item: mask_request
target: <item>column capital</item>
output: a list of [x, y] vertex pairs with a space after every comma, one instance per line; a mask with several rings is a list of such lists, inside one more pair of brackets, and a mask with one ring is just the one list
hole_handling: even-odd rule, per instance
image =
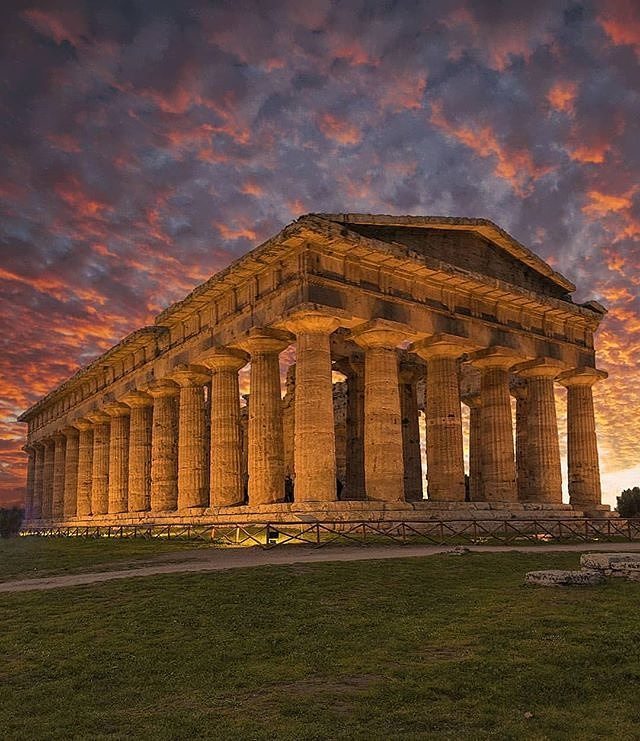
[[438, 358], [457, 358], [466, 353], [470, 353], [478, 350], [480, 346], [468, 338], [456, 335], [445, 333], [437, 333], [435, 335], [414, 343], [409, 347], [409, 351], [415, 353], [420, 357], [426, 360]]
[[566, 364], [561, 361], [548, 357], [539, 357], [532, 360], [520, 363], [512, 367], [512, 372], [525, 379], [532, 378], [554, 378], [566, 368]]
[[204, 365], [186, 364], [181, 363], [175, 366], [170, 375], [171, 379], [177, 383], [180, 387], [185, 388], [202, 386], [210, 380], [211, 375], [209, 371]]
[[502, 346], [492, 346], [470, 354], [469, 361], [473, 366], [480, 368], [498, 368], [508, 370], [517, 364], [525, 361], [526, 357], [520, 352], [511, 348]]
[[234, 346], [239, 348], [247, 352], [251, 355], [275, 353], [279, 353], [292, 344], [295, 338], [292, 334], [286, 331], [270, 328], [265, 328], [253, 327], [234, 343]]
[[461, 402], [470, 408], [480, 408], [482, 404], [482, 401], [480, 393], [472, 393], [461, 397]]
[[72, 425], [64, 426], [61, 431], [63, 435], [67, 438], [77, 436], [79, 432], [78, 428]]
[[352, 330], [350, 339], [358, 345], [366, 350], [375, 348], [394, 349], [403, 342], [409, 340], [415, 334], [408, 325], [390, 320], [380, 319], [375, 319], [357, 326]]
[[88, 420], [95, 425], [102, 424], [110, 421], [110, 417], [105, 411], [101, 410], [94, 410], [85, 415]]
[[66, 441], [66, 437], [62, 429], [59, 429], [54, 432], [51, 437], [54, 442], [57, 442]]
[[355, 374], [362, 374], [364, 371], [364, 355], [360, 353], [352, 354], [347, 357], [343, 357], [338, 359], [334, 362], [334, 366], [337, 371], [349, 377]]
[[425, 366], [417, 362], [410, 361], [404, 360], [406, 361], [400, 361], [398, 373], [399, 373], [399, 382], [406, 384], [410, 384], [415, 383], [423, 378], [426, 370]]
[[177, 396], [179, 392], [179, 387], [177, 383], [167, 378], [162, 378], [150, 382], [145, 390], [151, 397], [156, 398]]
[[121, 417], [129, 416], [130, 412], [130, 408], [125, 404], [117, 401], [107, 403], [104, 407], [104, 411], [110, 418]]
[[248, 353], [238, 348], [220, 346], [211, 348], [198, 358], [200, 364], [207, 368], [211, 371], [222, 370], [237, 372], [249, 362], [250, 357]]
[[526, 400], [528, 397], [528, 393], [529, 391], [527, 381], [523, 378], [516, 378], [515, 381], [510, 383], [509, 390], [511, 396], [518, 400]]
[[285, 329], [297, 335], [301, 333], [314, 334], [329, 334], [336, 330], [341, 324], [340, 318], [326, 310], [314, 309], [298, 309], [287, 315], [279, 324]]
[[30, 444], [26, 443], [28, 444], [23, 445], [21, 449], [24, 452], [29, 455], [30, 454], [35, 451], [35, 446], [34, 444]]
[[93, 424], [92, 421], [84, 417], [80, 417], [82, 418], [75, 419], [72, 423], [74, 427], [81, 431], [92, 429]]
[[566, 387], [575, 386], [591, 386], [597, 382], [608, 378], [608, 372], [590, 367], [578, 367], [566, 371], [562, 373], [557, 377], [557, 381], [562, 385]]
[[152, 406], [153, 404], [153, 398], [147, 393], [137, 390], [131, 390], [120, 398], [119, 401], [125, 404], [130, 408], [136, 408]]

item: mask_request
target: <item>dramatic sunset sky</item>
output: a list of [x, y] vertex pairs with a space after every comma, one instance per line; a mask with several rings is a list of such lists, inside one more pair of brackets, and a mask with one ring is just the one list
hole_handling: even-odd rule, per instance
[[[16, 502], [22, 497], [24, 427], [14, 422], [18, 414], [71, 373], [132, 330], [152, 321], [154, 314], [305, 211], [346, 211], [486, 217], [494, 220], [578, 285], [576, 300], [598, 299], [610, 309], [598, 338], [599, 365], [611, 374], [596, 390], [604, 489], [610, 504], [621, 487], [640, 483], [640, 184], [640, 1], [521, 0], [342, 1], [310, 0], [204, 2], [149, 0], [4, 2], [0, 27], [0, 313], [2, 345], [0, 356], [0, 503]], [[564, 430], [562, 396], [557, 402]]]

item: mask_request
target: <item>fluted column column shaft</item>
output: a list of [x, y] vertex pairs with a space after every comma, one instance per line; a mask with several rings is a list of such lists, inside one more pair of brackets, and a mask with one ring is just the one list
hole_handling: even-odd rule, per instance
[[248, 362], [248, 355], [240, 350], [228, 348], [215, 348], [199, 361], [212, 371], [210, 407], [210, 506], [215, 507], [238, 505], [242, 503], [244, 496], [242, 461], [243, 444], [240, 414], [240, 401], [238, 371]]
[[528, 444], [528, 389], [526, 383], [510, 391], [516, 400], [516, 413], [515, 418], [516, 436], [515, 440], [516, 474], [518, 498], [519, 501], [530, 501], [531, 497], [530, 493], [531, 489], [529, 475]]
[[404, 475], [404, 493], [406, 501], [419, 501], [423, 499], [422, 482], [422, 473], [420, 443], [419, 410], [417, 395], [417, 372], [407, 372], [400, 370], [400, 395], [403, 453]]
[[92, 478], [91, 503], [91, 510], [93, 515], [107, 514], [109, 506], [109, 459], [110, 437], [110, 419], [104, 412], [94, 412], [89, 417], [94, 424], [93, 435]]
[[347, 379], [346, 449], [346, 498], [351, 499], [365, 499], [364, 454], [364, 361], [351, 358], [349, 362], [351, 367], [346, 371]]
[[44, 443], [43, 483], [42, 506], [42, 518], [48, 520], [52, 518], [53, 490], [54, 456], [54, 441], [48, 438]]
[[169, 511], [177, 509], [177, 460], [178, 444], [177, 438], [178, 416], [178, 407], [177, 402], [178, 386], [172, 382], [164, 380], [155, 383], [148, 391], [154, 398], [152, 426], [151, 489], [151, 511]]
[[130, 410], [126, 405], [118, 402], [112, 402], [105, 407], [105, 411], [111, 418], [109, 449], [109, 461], [108, 510], [109, 514], [128, 512], [128, 478], [129, 456], [129, 428], [130, 422], [129, 418]]
[[482, 447], [481, 424], [481, 416], [480, 399], [479, 398], [467, 402], [470, 414], [469, 421], [469, 495], [470, 501], [484, 501], [484, 497], [482, 481], [482, 470], [481, 451]]
[[79, 434], [77, 429], [71, 427], [64, 430], [66, 438], [65, 466], [64, 473], [64, 500], [63, 505], [64, 519], [75, 517], [77, 512], [78, 467], [79, 459]]
[[509, 391], [509, 372], [506, 368], [489, 366], [482, 369], [481, 378], [481, 393], [482, 477], [486, 501], [517, 501], [516, 477], [510, 396]]
[[294, 403], [294, 471], [295, 477], [294, 498], [296, 502], [321, 501], [336, 501], [336, 449], [330, 335], [339, 325], [338, 320], [330, 316], [307, 314], [289, 320], [286, 327], [296, 335], [296, 379]]
[[52, 504], [52, 511], [51, 515], [53, 520], [62, 520], [64, 512], [65, 463], [66, 439], [61, 432], [54, 435], [54, 456], [53, 479]]
[[567, 389], [567, 412], [568, 480], [570, 503], [578, 508], [587, 509], [601, 505], [601, 487], [592, 385], [596, 382], [607, 377], [606, 372], [591, 368], [579, 368], [561, 374], [558, 379]]
[[93, 450], [94, 447], [92, 423], [88, 420], [76, 421], [79, 430], [78, 447], [78, 469], [77, 492], [77, 507], [76, 511], [78, 517], [89, 517], [92, 513], [92, 484]]
[[129, 450], [128, 493], [128, 512], [134, 512], [149, 511], [151, 498], [151, 461], [152, 439], [153, 409], [153, 398], [141, 392], [132, 392], [122, 399], [130, 408]]
[[43, 487], [44, 452], [44, 446], [40, 443], [34, 444], [35, 457], [34, 476], [33, 498], [32, 519], [40, 519], [42, 516]]
[[209, 500], [206, 443], [206, 430], [204, 384], [208, 381], [209, 375], [205, 368], [198, 370], [191, 368], [182, 368], [171, 376], [180, 385], [179, 400], [178, 444], [178, 510], [208, 506]]
[[27, 472], [25, 496], [24, 507], [24, 515], [26, 520], [32, 519], [34, 490], [35, 466], [35, 449], [31, 446], [25, 445], [22, 450], [28, 455], [27, 464]]

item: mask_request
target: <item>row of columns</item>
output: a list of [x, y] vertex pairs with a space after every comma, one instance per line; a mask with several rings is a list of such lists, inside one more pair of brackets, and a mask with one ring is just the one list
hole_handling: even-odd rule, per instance
[[[244, 499], [238, 372], [251, 359], [248, 434], [248, 502], [252, 507], [284, 500], [284, 453], [279, 355], [295, 337], [297, 347], [294, 434], [295, 502], [328, 502], [336, 500], [336, 456], [330, 335], [339, 325], [339, 319], [316, 311], [287, 318], [280, 329], [253, 329], [233, 348], [213, 348], [200, 358], [200, 365], [178, 367], [169, 377], [132, 392], [81, 419], [30, 449], [28, 482], [31, 490], [31, 517], [53, 519], [126, 512], [166, 511], [241, 504]], [[426, 362], [426, 443], [429, 499], [436, 501], [464, 501], [465, 487], [458, 361], [463, 354], [481, 371], [480, 397], [468, 401], [471, 410], [470, 457], [471, 498], [476, 500], [561, 502], [560, 460], [553, 387], [555, 377], [568, 388], [569, 486], [573, 504], [593, 506], [600, 503], [600, 488], [591, 385], [605, 374], [590, 368], [564, 372], [555, 360], [541, 359], [523, 363], [514, 351], [504, 347], [479, 350], [467, 339], [439, 333], [408, 348]], [[349, 384], [348, 419], [351, 426], [347, 456], [347, 490], [355, 497], [392, 501], [422, 498], [417, 400], [415, 394], [416, 369], [398, 369], [398, 346], [412, 338], [409, 329], [393, 322], [375, 319], [352, 330], [351, 340], [363, 350], [363, 358], [342, 366]], [[525, 446], [526, 475], [517, 475], [512, 430], [509, 378], [513, 370], [526, 380], [526, 434], [518, 443]], [[204, 385], [211, 379], [207, 433]]]

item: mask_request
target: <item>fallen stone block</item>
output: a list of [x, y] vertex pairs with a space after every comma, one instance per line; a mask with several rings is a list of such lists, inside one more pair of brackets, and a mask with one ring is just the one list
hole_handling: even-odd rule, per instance
[[598, 570], [608, 576], [627, 578], [635, 580], [640, 580], [640, 553], [629, 553], [620, 552], [616, 553], [588, 553], [581, 556], [580, 563], [583, 568]]
[[539, 586], [592, 586], [600, 584], [604, 582], [605, 578], [601, 571], [593, 570], [583, 570], [579, 571], [561, 570], [529, 571], [525, 577], [525, 584]]

